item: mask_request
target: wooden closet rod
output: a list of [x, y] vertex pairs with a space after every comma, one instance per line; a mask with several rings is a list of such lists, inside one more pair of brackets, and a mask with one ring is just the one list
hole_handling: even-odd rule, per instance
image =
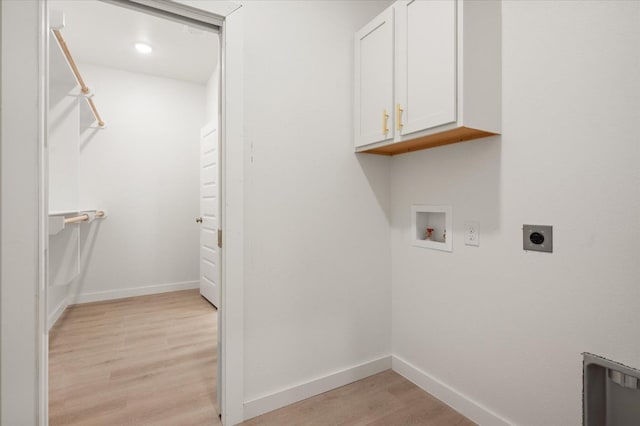
[[100, 127], [104, 127], [105, 123], [102, 120], [97, 110], [92, 98], [88, 97], [87, 100], [92, 111], [94, 116], [96, 119]]
[[90, 91], [81, 75], [79, 70], [62, 35], [59, 30], [54, 29], [53, 32], [61, 47], [66, 58], [69, 63], [76, 78], [81, 88], [81, 92], [86, 95], [89, 94]]
[[[83, 78], [82, 77], [78, 68], [62, 35], [60, 31], [56, 29], [52, 29], [53, 32], [65, 56], [80, 87], [81, 91], [84, 95], [89, 95], [90, 91]], [[101, 118], [93, 101], [90, 97], [87, 97], [87, 101], [99, 126], [104, 128], [105, 124]]]
[[[80, 215], [64, 219], [64, 224], [69, 224], [78, 223], [82, 222], [89, 221], [90, 218], [88, 214], [82, 214]], [[103, 218], [105, 215], [104, 211], [96, 211], [95, 216], [95, 218]]]
[[87, 214], [84, 214], [80, 215], [64, 219], [64, 224], [70, 224], [82, 222], [90, 220], [89, 219], [89, 215]]

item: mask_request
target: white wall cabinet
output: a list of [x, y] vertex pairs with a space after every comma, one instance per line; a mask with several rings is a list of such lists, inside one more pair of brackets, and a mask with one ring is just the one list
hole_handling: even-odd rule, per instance
[[355, 65], [355, 105], [356, 111], [355, 142], [357, 147], [393, 140], [394, 135], [392, 117], [394, 101], [393, 91], [394, 45], [393, 8], [388, 8], [356, 34]]
[[[497, 0], [478, 1], [460, 0], [404, 0], [396, 2], [357, 33], [355, 51], [356, 62], [355, 139], [356, 151], [387, 155], [392, 155], [499, 134], [501, 130], [501, 2]], [[392, 71], [382, 66], [388, 57], [388, 43], [392, 46]], [[394, 124], [383, 135], [383, 125], [385, 110]], [[388, 111], [388, 97], [393, 99], [393, 111]], [[388, 34], [388, 27], [393, 27], [392, 35]]]
[[396, 122], [399, 133], [404, 136], [419, 131], [450, 123], [456, 121], [456, 16], [455, 3], [450, 0], [443, 1], [401, 1], [395, 6], [397, 31], [396, 46], [396, 67], [397, 71], [396, 86]]

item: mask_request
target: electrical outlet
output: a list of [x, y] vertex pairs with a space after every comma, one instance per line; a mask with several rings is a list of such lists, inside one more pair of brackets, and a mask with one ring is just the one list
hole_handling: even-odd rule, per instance
[[553, 230], [552, 226], [538, 225], [523, 225], [523, 249], [530, 251], [553, 252]]
[[479, 222], [471, 221], [465, 221], [464, 226], [464, 241], [465, 245], [474, 246], [479, 246]]

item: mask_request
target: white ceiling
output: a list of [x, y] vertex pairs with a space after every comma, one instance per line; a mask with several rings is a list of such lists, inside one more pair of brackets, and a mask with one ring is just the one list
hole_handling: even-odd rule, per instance
[[[204, 84], [208, 80], [215, 68], [218, 60], [218, 35], [213, 32], [188, 27], [183, 24], [114, 5], [104, 3], [97, 0], [53, 0], [49, 2], [51, 10], [62, 10], [65, 15], [65, 26], [62, 33], [76, 62], [96, 64], [115, 68]], [[143, 42], [153, 46], [153, 52], [148, 55], [143, 55], [136, 51], [133, 45], [137, 42]]]

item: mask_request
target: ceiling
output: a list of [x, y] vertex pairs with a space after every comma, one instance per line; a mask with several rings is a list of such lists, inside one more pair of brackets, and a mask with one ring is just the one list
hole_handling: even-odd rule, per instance
[[[50, 10], [61, 10], [65, 16], [65, 27], [61, 31], [74, 58], [79, 63], [89, 63], [131, 71], [198, 83], [205, 84], [217, 65], [219, 53], [218, 35], [214, 32], [188, 27], [183, 24], [96, 0], [50, 0]], [[134, 47], [136, 42], [143, 42], [152, 46], [153, 52], [147, 55], [140, 54]]]

